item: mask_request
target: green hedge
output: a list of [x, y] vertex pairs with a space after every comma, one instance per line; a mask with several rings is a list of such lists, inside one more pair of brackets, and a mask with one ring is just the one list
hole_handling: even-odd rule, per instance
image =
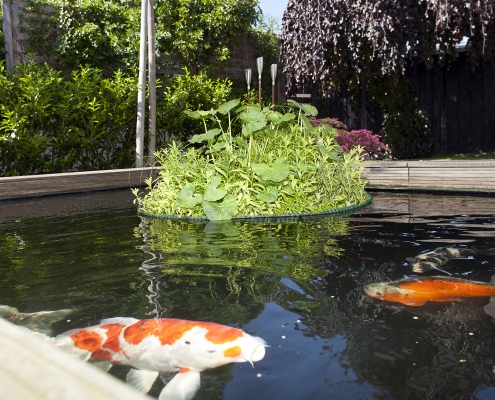
[[137, 86], [134, 78], [126, 78], [117, 72], [112, 79], [104, 79], [98, 69], [82, 68], [73, 72], [69, 78], [63, 79], [60, 73], [43, 64], [28, 63], [23, 65], [17, 65], [15, 71], [11, 73], [0, 67], [0, 146], [0, 175], [13, 175], [129, 167], [133, 162], [134, 157], [131, 151], [135, 119], [136, 90]]
[[[85, 67], [76, 70], [68, 77], [46, 65], [31, 63], [17, 65], [14, 71], [9, 72], [0, 63], [0, 176], [5, 176], [132, 167], [135, 159], [134, 154], [137, 93], [137, 80], [133, 77], [125, 77], [118, 71], [110, 78], [104, 78], [100, 69]], [[215, 108], [226, 100], [230, 93], [230, 82], [226, 79], [210, 79], [204, 74], [192, 75], [185, 69], [184, 75], [168, 79], [157, 99], [157, 147], [165, 144], [166, 136], [179, 140], [202, 131], [203, 125], [184, 116], [183, 109]]]

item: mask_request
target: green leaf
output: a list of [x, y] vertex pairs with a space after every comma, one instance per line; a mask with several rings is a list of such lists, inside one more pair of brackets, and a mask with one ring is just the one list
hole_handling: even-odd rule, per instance
[[316, 117], [318, 115], [318, 111], [317, 108], [309, 104], [303, 104], [301, 108], [302, 108], [303, 112], [304, 111], [312, 116]]
[[221, 202], [217, 202], [203, 201], [202, 206], [204, 213], [208, 219], [213, 221], [228, 220], [237, 214], [238, 210], [237, 203], [235, 197], [231, 194], [227, 194]]
[[214, 151], [218, 151], [221, 150], [227, 146], [228, 145], [224, 142], [218, 142], [216, 143], [212, 146], [211, 146]]
[[342, 153], [344, 151], [337, 141], [335, 140], [334, 139], [334, 144], [333, 146], [334, 150], [338, 153]]
[[212, 110], [206, 111], [200, 110], [196, 111], [184, 110], [183, 112], [190, 117], [194, 119], [198, 119], [212, 115], [216, 114], [217, 110]]
[[290, 171], [289, 166], [284, 159], [280, 158], [274, 161], [272, 168], [266, 164], [253, 164], [252, 167], [253, 171], [264, 180], [267, 180], [275, 182], [279, 182], [284, 180], [288, 176]]
[[242, 126], [242, 134], [245, 136], [249, 136], [249, 135], [262, 129], [267, 125], [267, 121], [266, 118], [263, 120], [258, 120], [252, 121]]
[[283, 114], [282, 119], [283, 122], [287, 122], [295, 119], [296, 117], [297, 116], [293, 113], [285, 113], [287, 114]]
[[217, 175], [215, 175], [211, 180], [204, 193], [203, 198], [206, 201], [214, 202], [215, 201], [221, 200], [227, 193], [227, 191], [223, 189], [219, 189], [218, 186], [220, 185], [221, 181], [221, 177]]
[[277, 132], [276, 130], [268, 128], [266, 128], [257, 134], [259, 137], [266, 138], [272, 138], [276, 136]]
[[203, 201], [202, 196], [198, 195], [194, 196], [194, 194], [196, 187], [193, 183], [187, 183], [180, 191], [177, 196], [177, 203], [180, 207], [187, 208], [192, 208]]
[[314, 127], [313, 127], [308, 119], [305, 115], [301, 115], [301, 118], [308, 132], [308, 133], [312, 133], [314, 131]]
[[288, 98], [287, 103], [296, 108], [302, 109], [302, 105], [299, 103], [291, 99], [289, 99]]
[[231, 140], [235, 143], [240, 147], [246, 149], [248, 148], [248, 146], [245, 139], [241, 137], [235, 137]]
[[312, 116], [317, 116], [318, 112], [318, 110], [313, 106], [309, 104], [305, 103], [306, 104], [301, 104], [293, 100], [290, 99], [286, 101], [294, 107], [298, 108], [305, 112], [306, 113], [311, 115]]
[[195, 135], [188, 141], [191, 143], [200, 143], [204, 141], [206, 141], [213, 140], [220, 132], [221, 134], [221, 129], [217, 128], [208, 131], [204, 134]]
[[317, 142], [316, 146], [322, 155], [327, 157], [335, 161], [341, 160], [337, 152], [331, 151], [328, 150], [324, 145], [321, 139]]
[[191, 118], [195, 119], [199, 119], [201, 116], [199, 112], [198, 111], [194, 111], [184, 110], [183, 112]]
[[265, 188], [265, 190], [257, 195], [256, 198], [261, 201], [270, 203], [275, 201], [278, 197], [278, 190], [276, 186], [269, 186]]
[[226, 115], [230, 110], [238, 105], [240, 101], [239, 99], [234, 99], [236, 100], [232, 100], [223, 104], [218, 108], [218, 112], [224, 115]]
[[282, 119], [283, 115], [281, 113], [274, 111], [276, 112], [270, 112], [266, 115], [267, 119], [267, 120], [276, 125], [284, 121]]
[[262, 120], [266, 121], [266, 117], [264, 113], [256, 109], [250, 108], [249, 108], [239, 114], [239, 118], [244, 122], [248, 123], [249, 122]]
[[205, 117], [209, 115], [213, 115], [216, 114], [217, 111], [215, 110], [211, 110], [207, 111], [199, 110], [198, 112], [201, 117]]

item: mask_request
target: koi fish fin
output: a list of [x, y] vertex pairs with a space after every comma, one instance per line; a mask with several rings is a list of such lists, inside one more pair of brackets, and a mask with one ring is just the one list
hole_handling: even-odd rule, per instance
[[447, 298], [436, 299], [432, 301], [439, 302], [449, 302], [454, 301], [459, 302], [463, 302], [463, 300], [462, 298], [454, 297], [445, 297]]
[[126, 382], [139, 392], [146, 393], [150, 390], [152, 386], [159, 374], [159, 372], [157, 371], [130, 369], [126, 377]]
[[444, 270], [437, 267], [434, 267], [434, 269], [435, 269], [446, 274], [450, 276], [452, 276], [452, 274]]
[[139, 321], [139, 320], [134, 318], [128, 317], [114, 317], [112, 318], [107, 318], [100, 321], [100, 325], [112, 324], [129, 325], [133, 324]]
[[495, 319], [495, 298], [493, 297], [491, 297], [489, 303], [483, 307], [484, 312], [491, 317]]
[[90, 364], [105, 372], [108, 372], [112, 366], [112, 363], [111, 363], [107, 361], [90, 361]]
[[418, 301], [406, 300], [401, 300], [400, 303], [405, 305], [414, 306], [421, 306], [425, 304], [425, 302]]
[[199, 388], [200, 384], [200, 373], [197, 371], [191, 371], [187, 369], [182, 369], [181, 372], [177, 373], [173, 379], [167, 384], [161, 392], [158, 400], [191, 400], [194, 396]]

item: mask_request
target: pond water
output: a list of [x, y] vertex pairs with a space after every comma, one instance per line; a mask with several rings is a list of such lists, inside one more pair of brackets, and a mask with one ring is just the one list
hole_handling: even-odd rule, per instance
[[[265, 224], [233, 223], [212, 223], [190, 224], [182, 222], [145, 220], [137, 216], [129, 190], [80, 195], [0, 202], [0, 303], [16, 307], [24, 312], [73, 308], [77, 310], [70, 320], [54, 324], [55, 333], [99, 323], [100, 319], [119, 316], [140, 318], [167, 317], [212, 321], [238, 327], [265, 340], [270, 345], [263, 360], [256, 363], [254, 369], [248, 364], [235, 364], [203, 372], [201, 388], [194, 399], [480, 399], [495, 399], [495, 312], [485, 311], [489, 298], [468, 299], [462, 302], [429, 303], [416, 307], [381, 301], [367, 297], [362, 286], [372, 282], [386, 282], [414, 275], [408, 258], [441, 247], [468, 248], [472, 255], [447, 262], [440, 271], [427, 271], [426, 276], [450, 276], [489, 282], [495, 273], [495, 239], [495, 198], [373, 193], [373, 205], [351, 215]], [[114, 366], [109, 372], [124, 380], [127, 368]], [[157, 380], [150, 394], [157, 396], [162, 388]]]

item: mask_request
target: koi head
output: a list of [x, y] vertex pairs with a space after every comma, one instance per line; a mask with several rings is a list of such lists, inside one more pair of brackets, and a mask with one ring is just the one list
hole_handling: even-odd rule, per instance
[[417, 299], [417, 294], [415, 291], [402, 288], [395, 282], [381, 282], [379, 283], [375, 283], [369, 284], [364, 286], [364, 290], [367, 295], [374, 298], [381, 300], [392, 302], [396, 302], [408, 305], [416, 306], [424, 304], [424, 299]]
[[264, 340], [258, 337], [254, 337], [239, 329], [212, 323], [198, 323], [198, 325], [184, 333], [180, 339], [174, 344], [174, 351], [177, 362], [181, 367], [187, 367], [199, 371], [224, 365], [231, 363], [248, 362], [252, 364], [264, 358], [266, 344]]

